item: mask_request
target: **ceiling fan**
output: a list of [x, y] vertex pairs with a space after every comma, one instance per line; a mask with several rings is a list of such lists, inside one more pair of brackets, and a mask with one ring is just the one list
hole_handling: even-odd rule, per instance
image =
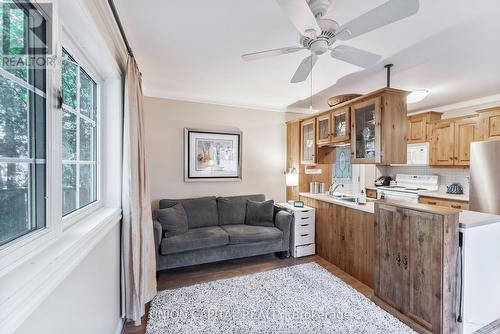
[[419, 0], [390, 0], [360, 16], [340, 26], [336, 21], [323, 17], [330, 7], [332, 0], [276, 0], [279, 5], [285, 12], [300, 34], [300, 46], [294, 46], [246, 54], [241, 57], [247, 61], [273, 56], [292, 53], [307, 49], [312, 53], [302, 61], [292, 78], [290, 83], [297, 83], [306, 80], [309, 75], [319, 56], [329, 51], [333, 58], [365, 68], [372, 66], [380, 60], [381, 56], [373, 53], [345, 45], [333, 46], [336, 40], [345, 41], [412, 15], [419, 11]]

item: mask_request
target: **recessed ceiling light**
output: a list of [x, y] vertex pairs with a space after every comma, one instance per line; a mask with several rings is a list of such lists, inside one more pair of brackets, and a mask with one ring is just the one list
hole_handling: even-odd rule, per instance
[[430, 90], [428, 89], [415, 89], [417, 90], [413, 90], [407, 97], [407, 102], [408, 104], [417, 103], [421, 101], [427, 97], [430, 93]]

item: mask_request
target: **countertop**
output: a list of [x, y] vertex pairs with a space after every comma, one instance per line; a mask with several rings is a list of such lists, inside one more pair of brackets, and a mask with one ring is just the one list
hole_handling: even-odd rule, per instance
[[[472, 211], [455, 209], [443, 207], [439, 207], [439, 210], [449, 212], [459, 212], [459, 227], [463, 229], [467, 229], [491, 224], [500, 223], [500, 215], [496, 215]], [[374, 205], [375, 201], [368, 201], [366, 205], [361, 205], [332, 198], [327, 193], [319, 194], [315, 194], [304, 192], [302, 192], [298, 195], [310, 198], [339, 205], [373, 214], [374, 212]], [[417, 209], [416, 206], [422, 208], [426, 207], [433, 212], [436, 211], [437, 207], [423, 204], [417, 204], [402, 202], [391, 201], [391, 203], [399, 203], [404, 207], [412, 206], [412, 208]]]
[[366, 204], [362, 205], [352, 202], [345, 201], [332, 198], [326, 193], [316, 194], [305, 192], [300, 192], [299, 195], [302, 196], [335, 204], [362, 211], [369, 213], [374, 213], [374, 201], [368, 200]]

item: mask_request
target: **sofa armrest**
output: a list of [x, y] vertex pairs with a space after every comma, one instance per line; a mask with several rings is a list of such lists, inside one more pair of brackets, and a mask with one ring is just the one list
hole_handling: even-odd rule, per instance
[[158, 220], [154, 219], [153, 220], [154, 237], [156, 253], [158, 256], [159, 252], [159, 249], [162, 238], [162, 227]]
[[293, 219], [293, 217], [289, 212], [282, 210], [283, 211], [278, 211], [275, 216], [275, 226], [283, 232], [283, 245], [282, 250], [285, 251], [289, 251], [290, 243], [291, 228], [291, 224]]

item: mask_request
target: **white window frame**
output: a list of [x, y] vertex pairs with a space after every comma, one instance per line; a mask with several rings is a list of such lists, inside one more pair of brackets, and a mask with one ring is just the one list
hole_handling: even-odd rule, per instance
[[[62, 45], [58, 49], [62, 58], [62, 49], [64, 48], [78, 64], [91, 78], [97, 84], [97, 99], [96, 122], [97, 140], [96, 165], [96, 176], [97, 180], [96, 191], [96, 201], [63, 216], [62, 209], [62, 195], [60, 199], [61, 205], [61, 213], [63, 228], [65, 230], [95, 211], [103, 207], [102, 198], [102, 183], [101, 178], [103, 174], [102, 171], [102, 136], [101, 113], [102, 107], [101, 102], [103, 93], [102, 84], [104, 80], [99, 76], [97, 71], [92, 65], [90, 61], [85, 57], [85, 53], [80, 50], [66, 26], [62, 25], [61, 41]], [[61, 196], [62, 194], [62, 153], [61, 155]], [[79, 95], [80, 86], [78, 81], [77, 94]], [[62, 119], [60, 123], [61, 131], [61, 139], [62, 137]], [[78, 118], [80, 113], [79, 110], [75, 110]], [[63, 112], [60, 108], [61, 118]], [[78, 79], [80, 76], [80, 72], [78, 72]], [[62, 89], [62, 82], [59, 88]], [[79, 127], [79, 118], [77, 122]], [[79, 135], [79, 128], [77, 132]]]
[[[97, 84], [97, 109], [96, 113], [97, 135], [96, 170], [97, 184], [97, 200], [64, 216], [62, 212], [62, 110], [57, 108], [57, 95], [53, 92], [62, 90], [61, 75], [61, 63], [57, 66], [47, 67], [46, 72], [46, 173], [46, 216], [45, 227], [28, 233], [10, 242], [0, 246], [0, 278], [18, 266], [22, 264], [63, 236], [66, 231], [104, 207], [102, 199], [103, 169], [102, 156], [102, 147], [103, 129], [101, 115], [105, 93], [103, 89], [104, 80], [79, 47], [73, 38], [69, 30], [59, 16], [58, 3], [53, 1], [53, 17], [46, 17], [47, 24], [51, 23], [47, 30], [52, 32], [53, 49], [59, 61], [62, 57], [63, 46], [68, 52]], [[47, 13], [41, 10], [41, 12], [45, 17]], [[37, 8], [37, 3], [31, 3]]]
[[[30, 255], [35, 253], [40, 249], [52, 243], [56, 238], [59, 224], [52, 219], [57, 211], [53, 204], [50, 197], [54, 192], [54, 175], [57, 171], [54, 165], [54, 159], [58, 154], [59, 149], [54, 146], [54, 141], [57, 140], [54, 136], [54, 122], [57, 117], [54, 113], [52, 108], [55, 104], [55, 97], [51, 94], [51, 90], [57, 79], [54, 77], [57, 72], [57, 68], [47, 66], [46, 71], [46, 90], [45, 94], [46, 100], [46, 152], [45, 156], [46, 176], [45, 180], [46, 184], [45, 188], [46, 194], [45, 223], [45, 227], [28, 233], [4, 245], [0, 246], [0, 277], [9, 272], [14, 267], [26, 261]], [[47, 20], [47, 31], [52, 34], [52, 40], [56, 41], [59, 39], [57, 15], [50, 16], [35, 3], [32, 3]], [[57, 13], [57, 4], [53, 3], [53, 13]], [[53, 51], [57, 50], [53, 44]]]

